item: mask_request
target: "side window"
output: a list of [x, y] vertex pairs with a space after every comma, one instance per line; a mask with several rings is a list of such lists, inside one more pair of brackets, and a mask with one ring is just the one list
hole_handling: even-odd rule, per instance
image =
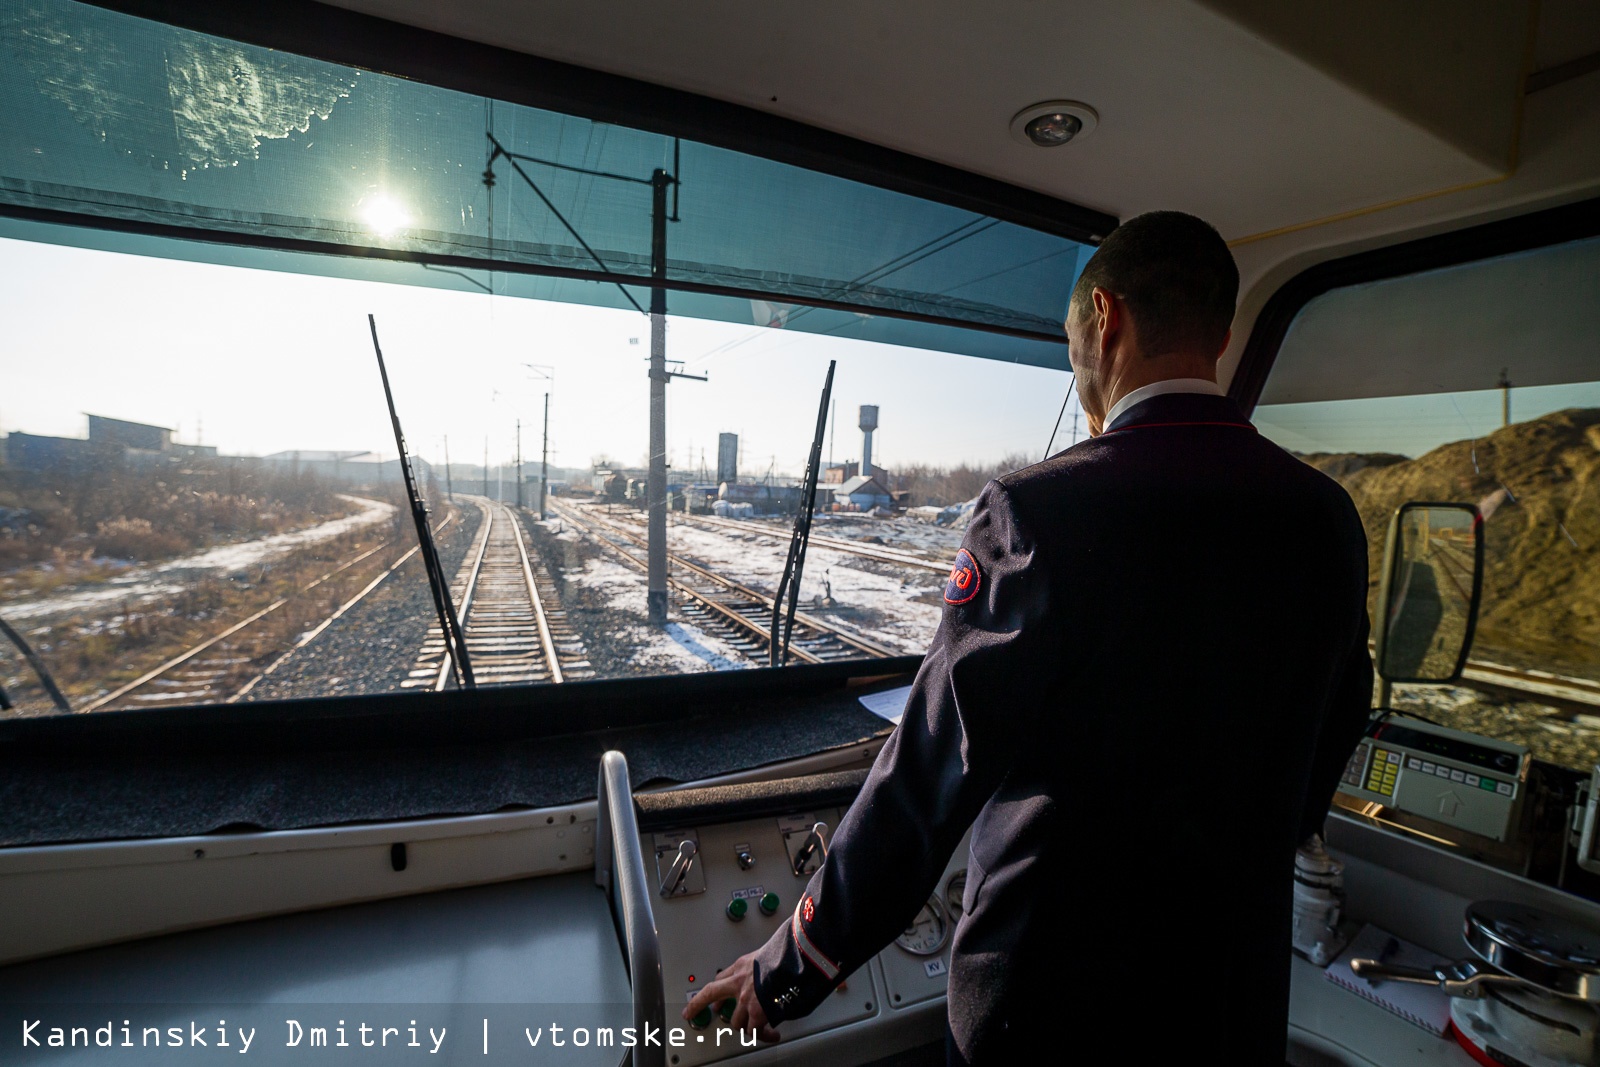
[[1476, 503], [1486, 522], [1486, 579], [1478, 629], [1463, 685], [1395, 687], [1393, 706], [1457, 728], [1528, 745], [1536, 757], [1585, 772], [1600, 760], [1600, 239], [1588, 239], [1329, 292], [1306, 306], [1290, 329], [1254, 417], [1261, 432], [1340, 482], [1349, 491], [1367, 527], [1374, 597], [1389, 517], [1407, 499]]

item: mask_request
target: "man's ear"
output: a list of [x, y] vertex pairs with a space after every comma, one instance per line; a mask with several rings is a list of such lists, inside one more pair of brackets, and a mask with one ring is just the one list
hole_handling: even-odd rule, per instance
[[1121, 301], [1110, 291], [1100, 287], [1094, 287], [1091, 295], [1094, 314], [1092, 324], [1099, 336], [1102, 351], [1108, 350], [1114, 337], [1121, 331], [1123, 324], [1123, 310]]

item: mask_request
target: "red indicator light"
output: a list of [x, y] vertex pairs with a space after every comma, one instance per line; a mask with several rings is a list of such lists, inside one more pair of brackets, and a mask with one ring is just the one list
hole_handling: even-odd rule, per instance
[[690, 975], [687, 980], [691, 983], [695, 983], [696, 979], [694, 975]]

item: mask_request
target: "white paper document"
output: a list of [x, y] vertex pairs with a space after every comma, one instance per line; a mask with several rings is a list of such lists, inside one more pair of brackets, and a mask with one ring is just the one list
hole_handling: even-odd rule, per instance
[[870, 712], [896, 725], [900, 723], [912, 687], [909, 685], [860, 697], [860, 703]]

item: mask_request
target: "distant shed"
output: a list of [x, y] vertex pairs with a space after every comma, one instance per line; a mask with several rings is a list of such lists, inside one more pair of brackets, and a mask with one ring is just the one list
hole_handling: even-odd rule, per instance
[[88, 439], [95, 444], [115, 444], [126, 448], [154, 452], [166, 451], [172, 447], [172, 432], [170, 428], [89, 414], [88, 419]]
[[837, 504], [857, 507], [863, 511], [869, 511], [874, 508], [892, 506], [892, 495], [873, 475], [860, 475], [846, 481], [834, 491], [834, 499]]

